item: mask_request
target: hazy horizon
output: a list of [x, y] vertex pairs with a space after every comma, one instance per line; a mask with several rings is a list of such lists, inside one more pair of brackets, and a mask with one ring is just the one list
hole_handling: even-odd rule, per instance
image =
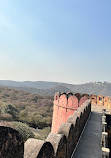
[[56, 83], [56, 82], [61, 84], [62, 83], [67, 84], [71, 84], [78, 85], [90, 83], [99, 83], [97, 82], [105, 83], [103, 82], [111, 83], [111, 81], [95, 81], [82, 83], [74, 83], [64, 82], [60, 82], [47, 80], [1, 80], [0, 78], [0, 81], [6, 81], [19, 82], [50, 82], [54, 83], [52, 82]]
[[30, 81], [42, 81], [61, 82], [73, 84], [79, 84], [91, 82], [96, 81], [111, 81], [111, 60], [111, 19], [111, 1], [98, 0], [74, 0], [76, 1], [70, 0], [55, 0], [57, 1], [47, 0], [39, 1], [33, 0], [34, 1], [26, 0], [0, 0], [0, 68], [0, 80]]

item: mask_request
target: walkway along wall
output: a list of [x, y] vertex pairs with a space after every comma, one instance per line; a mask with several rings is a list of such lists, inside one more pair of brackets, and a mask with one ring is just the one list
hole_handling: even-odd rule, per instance
[[[10, 158], [16, 158], [14, 157], [23, 158], [21, 157], [28, 158], [70, 158], [77, 143], [84, 126], [86, 122], [91, 111], [91, 104], [90, 100], [85, 101], [80, 107], [77, 107], [77, 100], [75, 96], [71, 93], [66, 94], [64, 93], [55, 95], [54, 104], [54, 111], [55, 109], [57, 113], [59, 108], [61, 114], [59, 118], [58, 120], [60, 121], [62, 120], [61, 124], [59, 124], [58, 128], [54, 128], [54, 130], [56, 129], [56, 133], [52, 132], [50, 133], [45, 141], [41, 140], [33, 139], [28, 139], [25, 143], [25, 147], [24, 149], [24, 144], [20, 135], [17, 131], [10, 127], [5, 124], [0, 125], [0, 147], [1, 153], [0, 158], [5, 158], [3, 157]], [[65, 117], [61, 116], [61, 115], [65, 114]], [[57, 102], [57, 109], [55, 106]], [[55, 126], [57, 122], [55, 120]], [[54, 118], [56, 119], [55, 115], [54, 117]], [[65, 106], [65, 108], [62, 107]], [[4, 155], [5, 152], [5, 157]]]

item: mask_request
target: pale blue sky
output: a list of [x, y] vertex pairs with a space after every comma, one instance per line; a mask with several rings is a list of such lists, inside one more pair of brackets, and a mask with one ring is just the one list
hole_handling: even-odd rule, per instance
[[21, 81], [28, 80], [37, 81], [39, 80], [52, 81], [74, 83], [83, 83], [93, 81], [111, 81], [111, 0], [44, 0], [0, 0], [0, 79], [15, 80]]

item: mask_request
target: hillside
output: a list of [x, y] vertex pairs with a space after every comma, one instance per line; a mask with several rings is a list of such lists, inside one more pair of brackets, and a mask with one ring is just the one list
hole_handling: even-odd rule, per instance
[[88, 83], [79, 85], [75, 85], [70, 87], [71, 86], [66, 86], [69, 88], [73, 91], [75, 92], [86, 93], [90, 94], [94, 94], [98, 95], [101, 94], [105, 96], [111, 96], [111, 83], [105, 82], [101, 83], [103, 82], [92, 82]]
[[50, 131], [50, 129], [52, 121], [53, 101], [53, 97], [49, 96], [42, 96], [35, 94], [34, 94], [17, 89], [15, 89], [4, 87], [0, 87], [0, 122], [6, 121], [10, 122], [7, 124], [9, 124], [21, 133], [25, 142], [29, 137], [33, 137], [41, 139], [45, 139]]
[[61, 85], [58, 85], [51, 88], [47, 89], [41, 89], [26, 87], [12, 87], [10, 88], [18, 89], [29, 92], [35, 94], [37, 94], [43, 96], [54, 96], [55, 92], [67, 92], [71, 91], [71, 89]]
[[[23, 91], [5, 87], [0, 87], [0, 120], [4, 121], [8, 121], [13, 122], [13, 121], [20, 122], [24, 123], [33, 128], [37, 128], [40, 129], [38, 133], [40, 137], [41, 136], [40, 131], [45, 135], [45, 133], [49, 132], [50, 130], [49, 131], [51, 124], [52, 121], [53, 97], [47, 96], [42, 96]], [[17, 123], [17, 126], [21, 127], [21, 126], [26, 128], [26, 126], [19, 123]]]
[[101, 83], [103, 82], [91, 82], [89, 83], [76, 85], [72, 84], [62, 83], [54, 82], [38, 81], [34, 82], [30, 81], [18, 82], [14, 81], [10, 81], [0, 80], [0, 85], [2, 86], [6, 86], [10, 88], [20, 89], [25, 91], [40, 95], [49, 95], [54, 96], [55, 92], [66, 92], [70, 91], [76, 93], [74, 92], [85, 93], [91, 94], [93, 93], [99, 95], [97, 94], [101, 94], [105, 96], [111, 96], [111, 83], [105, 82]]
[[4, 86], [17, 87], [28, 87], [42, 89], [48, 89], [58, 85], [60, 83], [55, 82], [41, 81], [26, 81], [20, 82], [8, 80], [0, 80], [0, 85]]

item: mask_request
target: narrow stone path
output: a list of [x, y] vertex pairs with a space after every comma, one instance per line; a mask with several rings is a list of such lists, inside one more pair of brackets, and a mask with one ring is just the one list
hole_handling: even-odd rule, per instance
[[73, 156], [71, 157], [74, 158], [101, 158], [102, 156], [101, 145], [102, 129], [102, 112], [103, 106], [96, 105], [92, 105], [92, 111], [86, 126], [84, 131], [82, 135], [79, 143]]

